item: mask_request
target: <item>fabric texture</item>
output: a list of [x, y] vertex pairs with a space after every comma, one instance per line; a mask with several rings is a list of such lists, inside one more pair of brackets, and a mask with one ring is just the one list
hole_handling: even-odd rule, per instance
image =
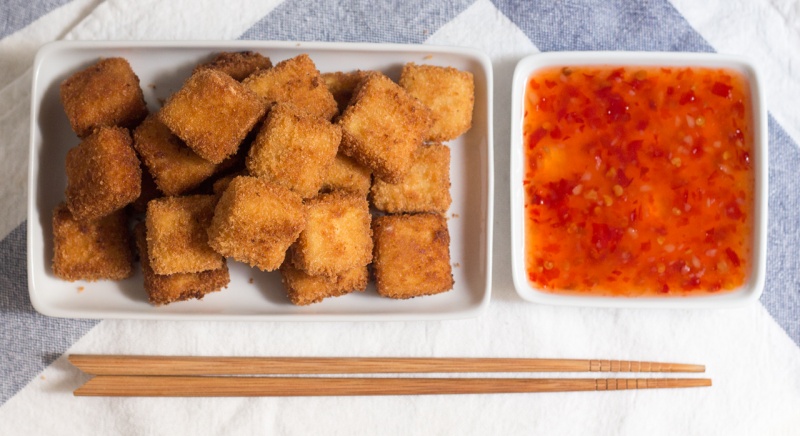
[[[691, 0], [441, 1], [342, 2], [315, 0], [233, 1], [77, 0], [26, 2], [0, 1], [0, 102], [0, 170], [5, 176], [0, 195], [0, 434], [540, 434], [797, 434], [800, 427], [800, 233], [798, 183], [800, 118], [794, 104], [800, 96], [800, 50], [800, 7], [791, 0], [743, 0], [696, 2]], [[487, 311], [478, 318], [454, 321], [396, 322], [197, 322], [57, 319], [40, 315], [31, 307], [27, 289], [25, 210], [30, 111], [31, 62], [39, 45], [59, 38], [74, 40], [278, 40], [404, 43], [467, 46], [487, 52], [492, 61], [494, 80], [495, 205], [492, 301]], [[626, 310], [553, 307], [524, 303], [512, 289], [509, 217], [510, 80], [516, 62], [530, 53], [561, 50], [622, 50], [723, 52], [754, 57], [766, 82], [769, 116], [769, 233], [766, 288], [760, 302], [737, 310]], [[396, 397], [278, 398], [74, 398], [71, 392], [87, 379], [65, 359], [71, 353], [180, 355], [502, 357], [598, 358], [706, 363], [712, 388], [624, 392]], [[512, 377], [544, 377], [548, 374], [508, 374]]]

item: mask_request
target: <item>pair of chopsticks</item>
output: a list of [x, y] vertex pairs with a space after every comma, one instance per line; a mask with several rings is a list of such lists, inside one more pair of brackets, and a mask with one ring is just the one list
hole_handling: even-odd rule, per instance
[[[513, 378], [347, 377], [320, 377], [307, 375], [425, 373], [593, 372], [703, 373], [704, 365], [608, 360], [510, 358], [320, 358], [298, 357], [218, 357], [71, 355], [68, 360], [83, 372], [95, 376], [73, 392], [77, 396], [212, 397], [402, 395], [557, 392], [697, 387], [711, 386], [711, 380], [702, 378], [675, 379], [669, 378], [609, 378], [605, 379]], [[303, 375], [299, 377], [286, 377], [286, 375]]]

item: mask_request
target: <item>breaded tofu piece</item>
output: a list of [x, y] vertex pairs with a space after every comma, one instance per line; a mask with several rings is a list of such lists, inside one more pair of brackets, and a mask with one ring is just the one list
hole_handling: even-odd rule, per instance
[[461, 71], [451, 67], [443, 67], [428, 65], [417, 65], [413, 63], [407, 63], [401, 73], [399, 84], [431, 110], [433, 123], [425, 139], [429, 141], [446, 141], [454, 139], [467, 131], [471, 127], [474, 102], [474, 79], [472, 73], [465, 71]]
[[321, 74], [321, 78], [332, 95], [337, 104], [338, 109], [338, 113], [342, 113], [350, 103], [355, 90], [362, 80], [368, 75], [367, 71], [358, 70], [349, 72], [329, 72]]
[[202, 158], [189, 148], [176, 136], [154, 115], [149, 115], [135, 130], [133, 136], [133, 145], [161, 192], [168, 196], [176, 196], [195, 188], [208, 178], [214, 174], [220, 164], [214, 164]]
[[398, 85], [381, 73], [372, 73], [362, 81], [351, 104], [337, 121], [343, 128], [341, 151], [372, 170], [373, 174], [377, 177], [391, 183], [400, 183], [411, 166], [413, 154], [422, 143], [430, 124], [430, 111]]
[[237, 173], [228, 174], [220, 177], [215, 180], [212, 186], [213, 193], [219, 198], [229, 186], [231, 181], [238, 176], [248, 175], [242, 172], [235, 172]]
[[306, 226], [291, 249], [293, 264], [311, 275], [333, 276], [354, 268], [369, 264], [372, 259], [372, 248], [371, 217], [367, 200], [362, 196], [342, 191], [337, 191], [332, 193], [323, 194], [306, 202], [307, 218]]
[[272, 68], [272, 64], [270, 59], [256, 52], [250, 51], [243, 51], [239, 52], [225, 52], [219, 53], [212, 61], [198, 65], [194, 71], [195, 73], [202, 70], [209, 69], [217, 70], [227, 74], [236, 80], [240, 82], [250, 75], [259, 70]]
[[143, 275], [143, 284], [150, 303], [157, 306], [192, 299], [201, 299], [207, 294], [219, 291], [230, 283], [229, 267], [223, 262], [222, 268], [194, 273], [178, 273], [167, 275], [160, 275], [155, 273], [151, 266], [148, 254], [146, 235], [146, 227], [145, 223], [139, 223], [134, 230], [135, 239], [140, 256]]
[[371, 171], [366, 167], [356, 162], [349, 157], [341, 153], [338, 153], [328, 171], [324, 179], [320, 190], [323, 192], [328, 192], [336, 190], [343, 190], [353, 192], [365, 197], [368, 193], [371, 185]]
[[304, 198], [310, 198], [317, 194], [327, 173], [335, 158], [341, 139], [341, 128], [324, 119], [312, 116], [292, 105], [279, 103], [273, 106], [251, 148], [246, 160], [246, 167], [249, 173], [290, 189]]
[[72, 75], [61, 84], [60, 89], [61, 101], [72, 128], [81, 139], [92, 133], [95, 128], [102, 126], [119, 126], [131, 128], [138, 124], [148, 113], [139, 80], [127, 60], [120, 58], [106, 58], [83, 70]]
[[373, 222], [373, 228], [375, 243], [373, 267], [376, 279], [376, 288], [379, 294], [385, 297], [403, 299], [426, 295], [438, 294], [452, 289], [454, 282], [451, 269], [449, 248], [450, 238], [446, 220], [439, 214], [416, 214], [414, 215], [391, 215], [376, 217]]
[[227, 74], [214, 70], [202, 70], [187, 79], [180, 90], [173, 94], [158, 113], [159, 119], [190, 148], [202, 158], [212, 163], [219, 163], [236, 152], [239, 146], [253, 127], [267, 111], [261, 99], [246, 87]]
[[77, 221], [64, 203], [60, 203], [54, 211], [52, 223], [54, 238], [54, 254], [52, 266], [55, 276], [68, 281], [84, 280], [93, 281], [106, 279], [117, 280], [128, 278], [133, 274], [133, 254], [130, 245], [126, 214], [121, 210], [95, 220]]
[[211, 225], [208, 230], [209, 243], [217, 252], [265, 271], [271, 271], [279, 268], [289, 247], [296, 239], [305, 226], [306, 220], [306, 213], [300, 196], [283, 187], [252, 176], [239, 176], [232, 180], [218, 201]]
[[325, 276], [313, 276], [295, 267], [288, 259], [280, 266], [281, 277], [289, 299], [294, 305], [307, 305], [319, 302], [326, 298], [340, 296], [357, 291], [361, 292], [366, 289], [368, 282], [368, 270], [367, 266], [356, 267], [352, 269], [331, 277]]
[[156, 185], [152, 177], [146, 168], [142, 168], [142, 178], [141, 191], [139, 197], [130, 205], [133, 212], [142, 214], [146, 213], [147, 205], [150, 201], [156, 198], [162, 197], [163, 195]]
[[157, 274], [165, 275], [177, 273], [192, 273], [222, 268], [224, 261], [223, 257], [209, 246], [207, 231], [213, 216], [216, 199], [214, 195], [194, 195], [181, 197], [165, 197], [152, 200], [147, 206], [146, 219], [148, 255], [153, 271]]
[[66, 176], [67, 180], [66, 197], [67, 206], [77, 220], [93, 220], [110, 214], [137, 200], [141, 191], [141, 170], [140, 163], [132, 146], [132, 140], [127, 129], [116, 127], [99, 127], [79, 144], [68, 151], [66, 157]]
[[372, 204], [376, 209], [390, 213], [401, 213], [432, 212], [445, 213], [451, 204], [450, 185], [450, 148], [441, 144], [422, 145], [415, 154], [412, 166], [408, 173], [401, 183], [395, 184], [390, 184], [376, 178], [371, 189], [371, 196]]
[[259, 71], [245, 79], [243, 83], [262, 98], [268, 107], [274, 103], [291, 103], [301, 110], [305, 111], [314, 116], [329, 120], [337, 113], [338, 108], [333, 96], [325, 85], [314, 63], [308, 55], [303, 54], [280, 62], [272, 68]]

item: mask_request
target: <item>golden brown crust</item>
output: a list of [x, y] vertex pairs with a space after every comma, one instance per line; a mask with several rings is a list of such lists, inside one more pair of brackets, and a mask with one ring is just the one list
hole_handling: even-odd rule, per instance
[[400, 183], [410, 167], [413, 154], [421, 144], [430, 124], [430, 111], [402, 88], [380, 73], [372, 73], [362, 81], [351, 104], [337, 121], [343, 128], [342, 136], [341, 151], [372, 170], [375, 176], [391, 183]]
[[296, 239], [305, 226], [306, 214], [300, 196], [285, 188], [256, 177], [240, 176], [233, 179], [223, 193], [217, 204], [211, 225], [208, 230], [209, 243], [217, 252], [256, 267], [264, 271], [271, 271], [280, 267], [288, 248]]
[[451, 67], [443, 67], [428, 65], [418, 65], [410, 63], [405, 65], [401, 73], [399, 84], [413, 96], [418, 99], [430, 109], [432, 114], [432, 124], [426, 139], [430, 141], [446, 141], [454, 139], [471, 128], [474, 102], [474, 81], [472, 73], [465, 71], [461, 71]]
[[142, 183], [139, 197], [131, 204], [132, 211], [136, 213], [145, 213], [147, 208], [147, 204], [153, 199], [164, 196], [157, 187], [152, 177], [149, 173], [146, 168], [142, 168]]
[[257, 72], [246, 79], [242, 82], [257, 94], [262, 97], [268, 106], [276, 102], [291, 103], [301, 110], [305, 111], [314, 116], [330, 120], [336, 113], [338, 109], [333, 96], [325, 85], [313, 61], [304, 53], [293, 58], [287, 59], [279, 63], [270, 69]]
[[66, 175], [67, 179], [66, 200], [69, 208], [77, 220], [93, 220], [107, 215], [124, 207], [138, 198], [141, 192], [141, 172], [140, 163], [132, 147], [132, 141], [127, 129], [116, 127], [100, 127], [87, 137], [77, 146], [69, 150], [66, 157]]
[[93, 281], [106, 279], [119, 280], [130, 277], [133, 273], [133, 254], [130, 246], [126, 214], [122, 211], [118, 211], [102, 218], [90, 221], [77, 221], [63, 202], [54, 210], [52, 223], [54, 239], [54, 254], [52, 266], [54, 274], [59, 278], [70, 281], [82, 280]]
[[368, 269], [366, 265], [352, 269], [331, 277], [325, 276], [313, 276], [295, 267], [288, 259], [280, 266], [281, 277], [289, 299], [294, 305], [307, 305], [319, 302], [326, 298], [339, 296], [358, 291], [365, 291], [368, 281]]
[[158, 114], [159, 119], [175, 134], [179, 137], [198, 155], [209, 162], [218, 163], [236, 152], [240, 144], [266, 111], [263, 101], [249, 89], [226, 74], [215, 70], [202, 70], [193, 75], [186, 81], [181, 89], [170, 97]]
[[376, 287], [379, 294], [388, 298], [404, 299], [440, 293], [453, 289], [453, 280], [449, 249], [450, 239], [446, 221], [442, 216], [435, 214], [418, 214], [414, 215], [390, 215], [374, 218], [373, 229], [375, 242], [373, 266], [376, 278]]
[[252, 51], [244, 51], [240, 52], [223, 52], [218, 54], [213, 60], [199, 65], [195, 68], [194, 72], [210, 69], [217, 70], [229, 75], [236, 80], [240, 82], [250, 75], [260, 70], [272, 68], [272, 64], [269, 58]]
[[351, 158], [343, 154], [339, 153], [335, 158], [324, 179], [320, 190], [323, 192], [330, 192], [336, 190], [343, 190], [355, 193], [365, 197], [369, 192], [372, 180], [371, 171], [366, 167], [358, 163]]
[[290, 104], [280, 103], [273, 106], [251, 148], [246, 161], [246, 166], [250, 174], [257, 176], [290, 189], [304, 198], [310, 198], [317, 194], [327, 173], [335, 158], [341, 138], [341, 128], [321, 118], [311, 116]]
[[323, 194], [306, 202], [307, 220], [306, 225], [291, 250], [293, 264], [313, 276], [321, 275], [334, 276], [357, 267], [371, 263], [373, 245], [370, 225], [371, 219], [368, 203], [364, 197], [343, 191], [338, 191], [333, 193]]
[[322, 73], [321, 77], [326, 86], [336, 101], [338, 109], [338, 113], [342, 113], [350, 103], [356, 89], [362, 80], [368, 75], [367, 71], [356, 70], [349, 72], [334, 72]]
[[141, 261], [143, 276], [143, 286], [148, 295], [149, 302], [154, 305], [164, 305], [179, 301], [194, 299], [201, 299], [209, 293], [219, 291], [230, 283], [229, 271], [226, 263], [222, 263], [222, 268], [194, 273], [177, 273], [169, 275], [159, 275], [154, 272], [149, 261], [146, 236], [146, 227], [144, 223], [139, 223], [134, 230], [135, 237]]
[[168, 196], [176, 196], [195, 188], [215, 173], [221, 164], [214, 164], [202, 158], [189, 148], [176, 136], [154, 115], [150, 115], [135, 129], [133, 145], [161, 192]]
[[119, 126], [131, 128], [140, 122], [148, 113], [138, 78], [124, 58], [107, 58], [71, 76], [60, 85], [61, 101], [73, 130], [82, 138], [92, 133], [95, 128], [102, 126]]
[[195, 195], [182, 197], [165, 197], [153, 200], [148, 205], [146, 216], [148, 255], [155, 274], [191, 273], [222, 268], [225, 259], [208, 245], [207, 229], [213, 216], [216, 197], [212, 195]]
[[445, 213], [451, 204], [450, 185], [450, 148], [441, 144], [422, 145], [415, 154], [412, 166], [403, 181], [397, 184], [390, 184], [378, 179], [374, 181], [371, 191], [372, 204], [379, 210], [391, 213], [405, 213], [428, 212]]

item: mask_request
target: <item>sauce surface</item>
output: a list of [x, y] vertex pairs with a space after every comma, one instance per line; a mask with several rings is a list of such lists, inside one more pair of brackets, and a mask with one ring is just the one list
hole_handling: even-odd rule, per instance
[[735, 71], [725, 69], [637, 67], [578, 66], [549, 68], [537, 71], [527, 82], [523, 133], [526, 159], [525, 176], [526, 268], [531, 285], [548, 292], [625, 296], [685, 295], [732, 290], [745, 283], [750, 269], [754, 198], [752, 110], [746, 77]]

